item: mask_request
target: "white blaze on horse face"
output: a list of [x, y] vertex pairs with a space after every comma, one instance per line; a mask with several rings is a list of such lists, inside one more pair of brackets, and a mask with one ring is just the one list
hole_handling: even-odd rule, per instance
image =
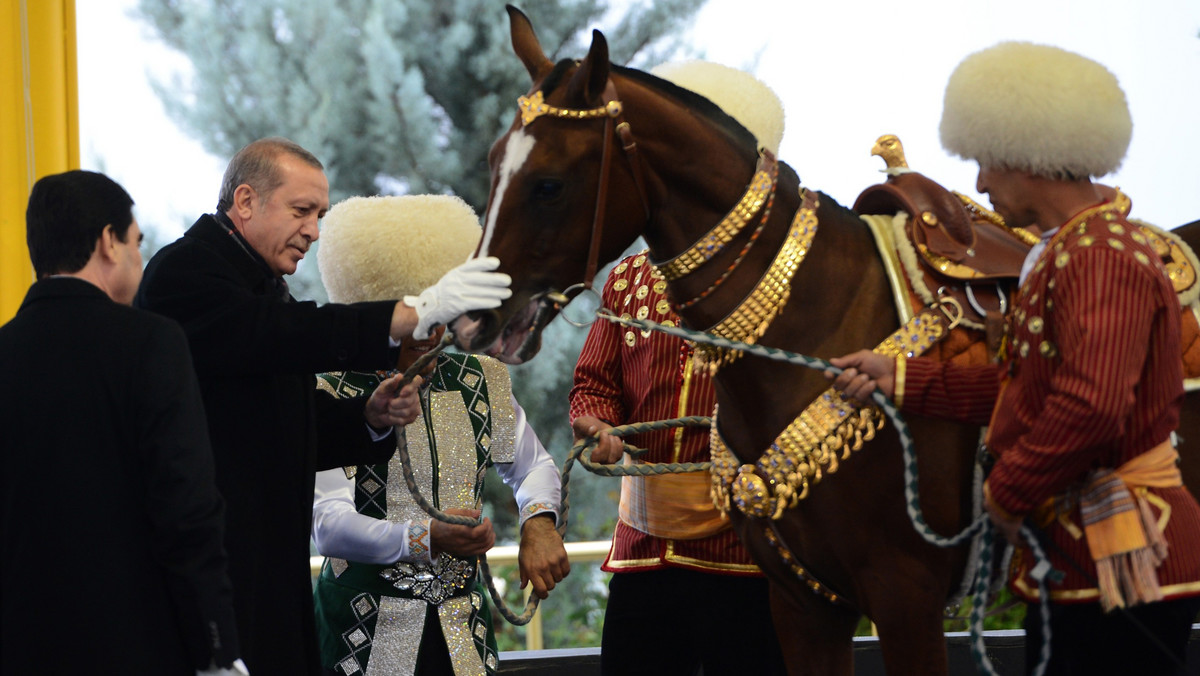
[[506, 142], [499, 172], [500, 176], [494, 199], [487, 214], [487, 220], [479, 250], [478, 257], [484, 257], [489, 255], [489, 248], [505, 193], [508, 188], [511, 177], [521, 168], [528, 158], [536, 140], [521, 129], [510, 134]]

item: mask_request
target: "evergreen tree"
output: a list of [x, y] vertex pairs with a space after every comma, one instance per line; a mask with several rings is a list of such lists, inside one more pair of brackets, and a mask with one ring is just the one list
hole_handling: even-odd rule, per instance
[[[171, 118], [215, 156], [227, 158], [250, 141], [267, 136], [286, 136], [313, 152], [326, 166], [333, 204], [351, 195], [457, 193], [483, 215], [489, 190], [488, 150], [514, 118], [517, 97], [529, 90], [529, 76], [512, 51], [507, 13], [496, 0], [341, 0], [332, 4], [305, 0], [140, 0], [138, 12], [156, 37], [191, 60], [192, 75], [152, 84]], [[520, 7], [532, 20], [549, 58], [582, 57], [590, 44], [592, 27], [605, 31], [613, 62], [647, 68], [680, 51], [672, 39], [705, 0], [658, 0], [611, 9], [608, 0], [523, 0]], [[514, 387], [534, 429], [561, 465], [572, 442], [566, 412], [572, 369], [587, 331], [556, 322], [547, 331], [542, 354], [533, 363], [513, 369]], [[548, 648], [598, 644], [600, 580], [579, 566], [545, 605]], [[605, 539], [612, 533], [619, 482], [589, 475], [578, 466], [571, 476], [569, 540]], [[509, 489], [492, 479], [486, 492], [500, 541], [515, 542], [516, 515]], [[327, 299], [310, 254], [290, 281], [294, 294], [323, 302]], [[506, 632], [501, 648], [516, 649], [512, 632]]]
[[[313, 3], [308, 0], [140, 0], [139, 12], [162, 41], [186, 55], [194, 67], [194, 78], [154, 83], [169, 115], [217, 157], [228, 157], [249, 141], [271, 135], [285, 135], [315, 153], [326, 165], [334, 203], [347, 196], [383, 193], [456, 193], [482, 213], [488, 194], [487, 151], [515, 114], [515, 99], [529, 88], [528, 76], [512, 52], [507, 14], [496, 0], [343, 0], [337, 3]], [[541, 41], [552, 59], [586, 54], [592, 26], [605, 27], [613, 62], [652, 65], [676, 48], [666, 36], [679, 29], [704, 0], [662, 0], [630, 8], [624, 16], [604, 26], [609, 4], [602, 0], [529, 0], [523, 8], [534, 22]]]

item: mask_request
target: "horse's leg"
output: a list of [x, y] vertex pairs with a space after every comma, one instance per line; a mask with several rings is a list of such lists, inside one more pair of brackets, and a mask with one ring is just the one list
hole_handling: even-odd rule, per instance
[[881, 650], [886, 672], [890, 676], [947, 676], [948, 663], [943, 627], [943, 617], [949, 572], [934, 553], [930, 560], [893, 559], [883, 568], [867, 571], [863, 578], [873, 581], [864, 591], [871, 616], [879, 633]]
[[790, 676], [853, 676], [853, 653], [852, 638], [860, 616], [858, 612], [843, 606], [834, 605], [804, 588], [783, 589], [773, 579], [770, 583], [770, 604], [773, 622]]

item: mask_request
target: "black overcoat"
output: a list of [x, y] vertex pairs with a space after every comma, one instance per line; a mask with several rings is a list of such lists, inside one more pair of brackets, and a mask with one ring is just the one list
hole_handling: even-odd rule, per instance
[[33, 284], [15, 317], [0, 329], [0, 530], [0, 674], [88, 674], [191, 675], [214, 660], [228, 665], [237, 651], [231, 588], [222, 543], [222, 503], [216, 488], [204, 413], [184, 334], [173, 321], [115, 303], [92, 283], [72, 278], [50, 278]]
[[316, 391], [314, 374], [325, 371], [387, 368], [396, 361], [387, 341], [394, 302], [320, 306], [283, 297], [263, 260], [210, 215], [202, 216], [180, 239], [159, 251], [149, 262], [134, 304], [178, 320], [188, 337], [207, 412], [218, 485], [227, 503], [227, 543], [243, 657], [253, 676], [318, 674], [319, 670], [308, 560], [315, 470], [383, 461], [394, 451], [394, 438], [373, 442], [363, 416], [364, 398], [340, 400]]

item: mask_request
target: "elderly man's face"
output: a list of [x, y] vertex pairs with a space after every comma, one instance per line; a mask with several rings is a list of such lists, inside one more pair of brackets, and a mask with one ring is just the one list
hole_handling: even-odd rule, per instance
[[1033, 177], [1026, 172], [1018, 170], [990, 167], [980, 165], [976, 188], [977, 192], [988, 195], [994, 211], [1004, 218], [1007, 225], [1011, 227], [1024, 227], [1038, 226], [1030, 197], [1034, 195]]
[[299, 262], [319, 237], [318, 222], [329, 208], [328, 182], [324, 172], [290, 155], [279, 158], [279, 169], [284, 182], [278, 187], [266, 195], [255, 193], [250, 202], [250, 214], [243, 224], [243, 235], [250, 244], [264, 259], [272, 271], [278, 276], [294, 273]]

